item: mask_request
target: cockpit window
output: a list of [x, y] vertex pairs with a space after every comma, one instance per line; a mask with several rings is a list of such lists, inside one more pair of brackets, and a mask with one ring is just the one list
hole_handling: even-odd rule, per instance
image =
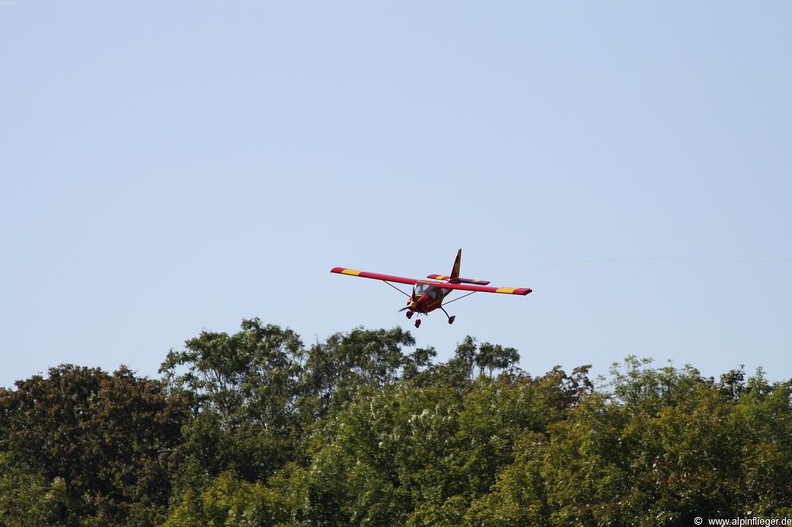
[[414, 296], [419, 297], [423, 295], [433, 295], [435, 288], [432, 284], [423, 284], [419, 283], [415, 285], [413, 291]]

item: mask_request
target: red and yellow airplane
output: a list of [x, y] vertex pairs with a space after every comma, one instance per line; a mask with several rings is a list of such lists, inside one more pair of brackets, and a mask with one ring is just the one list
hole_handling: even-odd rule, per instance
[[[434, 274], [428, 275], [429, 281], [355, 270], [341, 267], [334, 267], [330, 272], [379, 280], [389, 283], [393, 282], [413, 285], [412, 295], [408, 295], [396, 287], [401, 292], [409, 297], [408, 305], [400, 311], [405, 311], [408, 319], [416, 313], [420, 315], [426, 314], [439, 308], [447, 315], [449, 325], [454, 322], [456, 316], [449, 316], [443, 306], [445, 297], [455, 290], [470, 291], [466, 296], [475, 292], [481, 292], [526, 295], [533, 291], [529, 288], [487, 287], [488, 281], [470, 279], [460, 277], [461, 248], [459, 249], [450, 276]], [[420, 326], [421, 320], [416, 317], [415, 324], [416, 328]], [[460, 297], [450, 302], [464, 298]]]

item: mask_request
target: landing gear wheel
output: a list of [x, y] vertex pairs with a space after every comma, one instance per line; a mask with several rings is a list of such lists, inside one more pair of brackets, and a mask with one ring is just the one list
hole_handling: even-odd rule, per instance
[[449, 324], [453, 324], [453, 323], [455, 319], [455, 316], [455, 315], [448, 318], [448, 322]]
[[414, 324], [416, 328], [419, 328], [421, 324], [421, 319], [416, 319]]
[[407, 311], [406, 316], [409, 319], [411, 319], [413, 315], [413, 312], [411, 311]]

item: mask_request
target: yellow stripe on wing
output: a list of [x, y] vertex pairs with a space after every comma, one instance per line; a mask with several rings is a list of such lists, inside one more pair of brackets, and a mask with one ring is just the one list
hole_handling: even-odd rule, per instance
[[515, 289], [518, 289], [516, 288], [498, 288], [497, 290], [496, 288], [496, 293], [506, 293], [510, 294], [514, 293]]
[[341, 274], [345, 274], [349, 275], [358, 276], [363, 272], [351, 269], [343, 269], [341, 272]]

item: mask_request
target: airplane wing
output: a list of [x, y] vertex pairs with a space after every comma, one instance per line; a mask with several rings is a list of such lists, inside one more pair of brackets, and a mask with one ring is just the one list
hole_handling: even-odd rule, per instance
[[433, 285], [439, 289], [448, 289], [470, 291], [507, 294], [526, 295], [533, 291], [529, 288], [494, 287], [483, 286], [468, 284], [444, 283], [424, 281], [421, 283], [427, 283]]
[[330, 270], [333, 273], [343, 274], [348, 275], [379, 280], [413, 285], [420, 281], [416, 279], [383, 274], [361, 271], [340, 267], [336, 267]]
[[529, 288], [493, 287], [463, 283], [450, 283], [416, 279], [350, 269], [341, 267], [336, 267], [330, 270], [334, 273], [398, 283], [413, 285], [417, 283], [422, 283], [432, 285], [439, 289], [446, 289], [506, 294], [527, 295], [533, 291]]

